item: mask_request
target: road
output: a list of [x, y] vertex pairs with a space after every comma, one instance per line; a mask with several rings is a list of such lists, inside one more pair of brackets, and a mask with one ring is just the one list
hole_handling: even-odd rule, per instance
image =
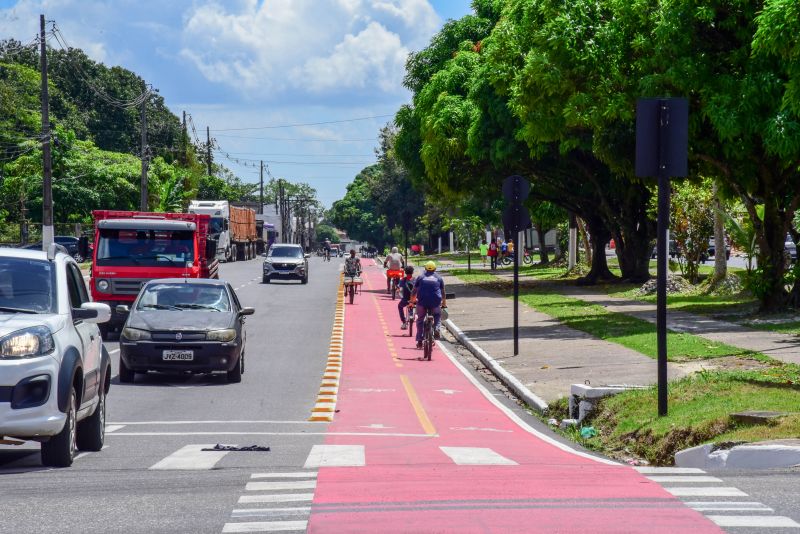
[[[134, 385], [120, 385], [115, 377], [109, 400], [107, 447], [99, 453], [82, 454], [70, 469], [42, 469], [36, 446], [0, 447], [0, 532], [239, 532], [294, 531], [327, 532], [523, 532], [528, 531], [649, 532], [714, 532], [729, 526], [731, 532], [767, 532], [799, 522], [797, 472], [725, 474], [659, 469], [632, 469], [580, 450], [551, 434], [547, 427], [491, 387], [445, 342], [438, 344], [432, 362], [420, 362], [412, 340], [400, 330], [395, 301], [387, 297], [381, 270], [365, 259], [365, 286], [353, 305], [346, 305], [341, 379], [325, 387], [338, 393], [334, 422], [309, 422], [326, 371], [335, 313], [340, 260], [327, 263], [311, 258], [309, 285], [295, 282], [260, 284], [260, 261], [225, 264], [220, 274], [234, 285], [243, 305], [256, 307], [257, 313], [248, 319], [246, 370], [241, 384], [227, 384], [223, 377], [137, 376]], [[270, 446], [269, 452], [216, 452], [199, 450], [218, 444]], [[117, 343], [106, 343], [117, 369]]]

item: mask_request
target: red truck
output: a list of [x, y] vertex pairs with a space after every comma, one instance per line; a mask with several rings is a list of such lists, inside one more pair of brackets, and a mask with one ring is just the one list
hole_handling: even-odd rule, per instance
[[131, 305], [144, 282], [157, 278], [218, 278], [218, 262], [215, 257], [217, 243], [209, 237], [210, 216], [190, 213], [158, 213], [99, 210], [93, 212], [95, 227], [94, 245], [90, 288], [93, 299], [110, 305], [112, 310], [111, 322], [103, 324], [103, 334], [124, 324], [126, 316], [116, 313], [116, 306], [120, 304]]

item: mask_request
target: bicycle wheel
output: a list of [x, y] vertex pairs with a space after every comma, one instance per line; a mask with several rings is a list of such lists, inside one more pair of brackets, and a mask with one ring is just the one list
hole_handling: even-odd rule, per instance
[[527, 265], [532, 265], [533, 263], [533, 259], [532, 255], [528, 254], [527, 254], [523, 256], [523, 263]]
[[427, 318], [425, 322], [425, 332], [423, 340], [424, 359], [430, 361], [432, 356], [433, 338], [433, 322], [432, 318]]
[[392, 285], [392, 289], [391, 293], [392, 297], [392, 300], [395, 300], [396, 298], [397, 291], [397, 287], [395, 283], [393, 281]]
[[408, 329], [409, 337], [413, 337], [413, 331], [415, 320], [415, 314], [413, 310], [414, 309], [410, 309], [408, 313]]
[[355, 291], [355, 287], [352, 283], [349, 287], [349, 296], [350, 304], [352, 305], [354, 302]]

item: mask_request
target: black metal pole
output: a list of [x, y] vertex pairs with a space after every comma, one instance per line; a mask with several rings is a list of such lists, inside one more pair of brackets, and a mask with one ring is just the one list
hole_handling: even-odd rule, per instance
[[658, 381], [658, 416], [666, 416], [668, 412], [667, 336], [667, 279], [669, 231], [670, 189], [669, 179], [666, 173], [667, 135], [667, 130], [669, 122], [669, 107], [667, 102], [661, 101], [659, 105], [659, 132], [658, 136], [659, 156], [658, 180], [657, 247], [657, 315], [656, 319], [657, 337]]
[[[515, 356], [519, 354], [519, 319], [518, 308], [519, 286], [518, 276], [519, 274], [519, 255], [517, 250], [515, 250], [514, 255], [514, 310], [513, 314], [514, 318], [514, 354]], [[516, 209], [520, 209], [518, 205]]]

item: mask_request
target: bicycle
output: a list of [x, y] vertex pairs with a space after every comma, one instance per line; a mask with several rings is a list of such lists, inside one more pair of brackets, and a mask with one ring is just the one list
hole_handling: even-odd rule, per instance
[[324, 261], [330, 262], [330, 250], [325, 250], [324, 259]]
[[[430, 361], [432, 357], [432, 352], [434, 341], [436, 337], [434, 330], [434, 326], [435, 320], [431, 312], [431, 308], [426, 308], [426, 313], [423, 325], [423, 360]], [[447, 307], [442, 305], [440, 321], [444, 321], [447, 320]], [[447, 294], [447, 299], [455, 298], [455, 294]]]
[[360, 273], [357, 273], [356, 276], [345, 276], [344, 280], [345, 292], [349, 297], [349, 303], [352, 305], [354, 302], [355, 294], [361, 292], [360, 288], [362, 281], [359, 277]]
[[393, 300], [395, 300], [397, 295], [399, 280], [404, 276], [404, 271], [402, 270], [389, 269], [387, 272], [387, 282], [388, 280], [387, 289], [391, 295]]
[[413, 337], [413, 330], [416, 319], [416, 303], [409, 303], [407, 306], [407, 317], [408, 331], [409, 337]]

